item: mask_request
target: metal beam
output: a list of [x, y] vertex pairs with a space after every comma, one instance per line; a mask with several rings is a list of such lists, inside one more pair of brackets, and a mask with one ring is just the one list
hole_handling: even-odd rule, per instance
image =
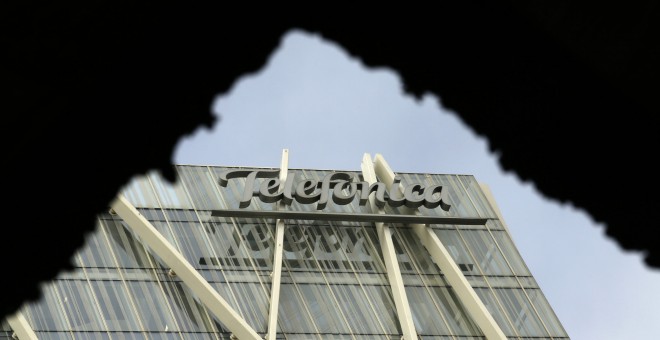
[[[493, 340], [498, 339], [506, 340], [506, 337], [494, 319], [467, 280], [458, 266], [433, 230], [425, 224], [411, 224], [412, 228], [443, 273], [472, 318], [484, 334], [488, 340]], [[377, 154], [374, 163], [375, 171], [378, 175], [381, 181], [391, 186], [395, 175], [389, 166], [381, 155]], [[390, 192], [401, 189], [399, 188], [390, 187]]]
[[[381, 222], [375, 222], [376, 226], [380, 245], [386, 267], [387, 273], [395, 304], [400, 325], [403, 335], [402, 339], [409, 340], [416, 340], [418, 337], [413, 320], [412, 314], [405, 290], [397, 258], [392, 239], [392, 235], [389, 226]], [[374, 169], [370, 154], [364, 154], [362, 162], [362, 173], [364, 178], [370, 185], [378, 181]], [[377, 211], [382, 214], [384, 212], [375, 205], [375, 200], [374, 195], [370, 195], [369, 200], [373, 211]]]
[[30, 326], [28, 322], [20, 311], [10, 316], [6, 319], [9, 325], [19, 340], [36, 340], [38, 339], [35, 333]]
[[308, 220], [339, 221], [366, 222], [398, 223], [407, 224], [413, 223], [426, 224], [450, 224], [473, 225], [485, 225], [487, 218], [471, 218], [432, 216], [383, 214], [361, 213], [337, 213], [318, 211], [314, 212], [306, 211], [290, 211], [242, 210], [228, 209], [226, 210], [215, 210], [211, 211], [211, 216], [218, 217], [259, 218], [272, 218], [285, 219]]
[[224, 299], [199, 273], [158, 231], [147, 219], [143, 217], [131, 203], [123, 195], [118, 195], [111, 205], [111, 209], [124, 220], [132, 231], [174, 271], [208, 309], [239, 339], [263, 340], [256, 332]]
[[[275, 245], [271, 286], [271, 296], [269, 309], [267, 340], [275, 340], [277, 332], [277, 325], [279, 302], [281, 278], [282, 261], [283, 253], [283, 245], [284, 223], [283, 219], [277, 219], [276, 225]], [[281, 190], [288, 173], [288, 149], [283, 149], [279, 178], [280, 180], [280, 190]], [[281, 204], [277, 204], [277, 209], [281, 208]]]

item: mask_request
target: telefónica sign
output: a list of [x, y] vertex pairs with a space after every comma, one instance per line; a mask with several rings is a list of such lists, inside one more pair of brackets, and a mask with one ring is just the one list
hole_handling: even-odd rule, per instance
[[[333, 172], [328, 174], [320, 181], [313, 179], [306, 179], [296, 180], [296, 172], [289, 172], [283, 185], [278, 177], [280, 170], [242, 169], [235, 169], [222, 172], [219, 176], [219, 185], [223, 187], [227, 186], [229, 180], [237, 178], [245, 178], [245, 184], [239, 205], [241, 209], [249, 206], [252, 198], [256, 196], [264, 203], [274, 203], [280, 201], [286, 205], [290, 205], [294, 199], [301, 204], [308, 204], [317, 203], [316, 210], [323, 210], [331, 198], [335, 204], [342, 205], [350, 204], [357, 196], [360, 205], [364, 207], [371, 193], [375, 193], [375, 205], [382, 209], [386, 204], [392, 207], [404, 206], [413, 209], [423, 206], [429, 209], [434, 209], [439, 206], [445, 211], [449, 210], [450, 206], [447, 202], [446, 196], [442, 185], [433, 185], [426, 187], [421, 184], [415, 183], [404, 186], [402, 195], [397, 191], [391, 193], [384, 182], [376, 182], [370, 185], [354, 174], [343, 172]], [[392, 188], [400, 183], [400, 177], [395, 176]], [[260, 184], [256, 181], [257, 177], [263, 179]]]

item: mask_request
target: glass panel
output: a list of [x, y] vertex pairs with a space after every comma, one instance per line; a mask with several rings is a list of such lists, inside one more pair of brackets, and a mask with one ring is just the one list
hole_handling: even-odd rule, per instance
[[469, 284], [474, 288], [489, 288], [489, 283], [486, 281], [485, 276], [477, 275], [464, 275]]
[[[237, 312], [241, 314], [248, 324], [258, 332], [263, 333], [267, 332], [267, 319], [269, 307], [270, 294], [265, 292], [261, 284], [255, 283], [239, 283], [231, 286], [232, 289], [237, 302], [234, 306]], [[226, 284], [211, 284], [216, 288], [223, 285], [225, 290], [230, 287]]]
[[548, 336], [548, 333], [543, 326], [522, 289], [509, 289], [499, 288], [494, 290], [500, 301], [507, 313], [513, 325], [520, 334], [522, 336]]
[[440, 269], [435, 263], [426, 249], [421, 243], [418, 238], [411, 229], [400, 225], [396, 225], [392, 226], [393, 236], [392, 240], [396, 251], [402, 273], [407, 274], [422, 274], [426, 282], [435, 278], [441, 280], [443, 285], [447, 285], [442, 277]]
[[381, 273], [385, 274], [387, 273], [385, 265], [383, 261], [383, 256], [376, 228], [364, 225], [362, 230], [364, 234], [365, 245], [368, 244], [368, 248], [371, 253], [370, 260], [371, 261], [370, 265], [374, 266], [373, 271], [377, 273]]
[[490, 218], [498, 218], [494, 210], [491, 206], [481, 187], [477, 181], [474, 176], [468, 175], [458, 175], [457, 177], [463, 186], [474, 205], [480, 216]]
[[102, 232], [101, 225], [97, 224], [93, 232], [86, 235], [86, 241], [83, 247], [78, 252], [80, 255], [81, 264], [85, 267], [100, 268], [116, 268], [117, 265], [112, 254], [109, 250], [109, 246]]
[[522, 288], [521, 285], [515, 276], [489, 276], [487, 279], [489, 284], [491, 288]]
[[[150, 221], [152, 225], [168, 242], [180, 252], [182, 252], [178, 243], [177, 244], [178, 240], [173, 235], [169, 225], [166, 221]], [[123, 221], [122, 224], [126, 224]], [[158, 255], [153, 254], [156, 256]]]
[[528, 277], [518, 277], [523, 288], [539, 288], [538, 284], [534, 278], [530, 276]]
[[[404, 280], [404, 283], [412, 283], [421, 284], [421, 279], [419, 271], [417, 267], [417, 263], [413, 262], [412, 254], [408, 251], [409, 249], [407, 246], [406, 241], [402, 240], [401, 231], [395, 227], [391, 227], [392, 238], [392, 242], [401, 273], [405, 277], [413, 281]], [[427, 265], [429, 270], [434, 270], [435, 268]], [[422, 248], [419, 252], [425, 252], [424, 248]], [[423, 259], [424, 262], [428, 262], [428, 259]]]
[[[267, 331], [267, 318], [270, 302], [270, 291], [273, 251], [273, 237], [271, 233], [271, 227], [254, 219], [237, 221], [239, 223], [213, 222], [205, 225], [205, 231], [209, 238], [212, 248], [211, 262], [207, 262], [207, 268], [224, 268], [222, 272], [214, 271], [209, 271], [208, 275], [221, 281], [226, 279], [226, 283], [215, 285], [219, 290], [223, 290], [227, 299], [236, 298], [235, 308], [256, 331], [264, 333]], [[212, 258], [216, 259], [214, 264]]]
[[327, 225], [309, 226], [314, 229], [315, 243], [319, 245], [317, 250], [313, 252], [334, 292], [353, 332], [359, 334], [396, 334], [400, 333], [395, 313], [389, 314], [382, 314], [382, 310], [393, 310], [393, 303], [388, 291], [382, 289], [383, 285], [390, 285], [384, 274], [375, 274], [381, 269], [380, 259], [376, 258], [377, 252], [373, 250], [373, 245], [368, 239], [362, 227], [358, 223], [337, 222]]
[[130, 304], [127, 290], [121, 282], [115, 281], [91, 281], [90, 283], [101, 310], [104, 319], [109, 331], [140, 331], [137, 314]]
[[339, 304], [343, 312], [346, 317], [353, 332], [357, 334], [383, 334], [385, 331], [376, 317], [377, 312], [373, 310], [370, 303], [361, 287], [357, 285], [331, 285], [333, 291], [338, 300]]
[[[501, 231], [491, 230], [492, 235], [501, 249], [505, 257], [513, 269], [514, 273], [517, 275], [531, 275], [528, 269], [514, 244], [513, 243], [509, 235], [505, 231]], [[495, 223], [495, 221], [489, 221], [489, 223], [498, 224], [499, 222]]]
[[171, 222], [199, 222], [200, 220], [195, 210], [191, 209], [163, 209], [163, 212], [167, 220]]
[[164, 291], [175, 318], [181, 331], [186, 332], [212, 332], [214, 329], [208, 316], [204, 308], [183, 285], [184, 284], [170, 279], [168, 280], [163, 280], [163, 285]]
[[457, 230], [434, 229], [434, 231], [449, 253], [452, 257], [452, 258], [462, 271], [464, 275], [481, 275], [472, 257], [468, 252], [465, 245], [462, 240], [461, 240]]
[[[292, 225], [287, 225], [284, 232], [283, 259], [289, 270], [298, 272], [303, 271], [318, 271], [317, 262], [313, 260], [313, 248], [315, 235], [314, 235], [312, 230], [305, 225], [294, 224]], [[300, 279], [317, 275], [301, 275], [296, 276]], [[307, 282], [303, 280], [298, 282]]]
[[63, 303], [62, 303], [72, 330], [77, 331], [102, 331], [106, 329], [95, 301], [89, 281], [75, 280], [57, 280], [56, 285]]
[[280, 289], [280, 297], [278, 309], [278, 319], [279, 331], [286, 333], [317, 333], [314, 322], [310, 318], [307, 309], [293, 284], [281, 284]]
[[193, 222], [184, 222], [170, 221], [169, 223], [174, 234], [175, 239], [180, 249], [181, 255], [190, 263], [194, 266], [199, 263], [199, 259], [213, 254], [213, 252], [210, 245], [203, 226], [199, 223]]
[[146, 176], [134, 176], [133, 179], [120, 191], [131, 204], [137, 208], [148, 207], [154, 208], [159, 206], [158, 201], [149, 181]]
[[302, 294], [303, 299], [320, 332], [325, 333], [350, 333], [349, 328], [339, 311], [339, 307], [335, 301], [331, 289], [327, 285], [311, 284], [302, 284], [297, 286]]
[[474, 257], [477, 263], [485, 275], [513, 275], [513, 273], [509, 267], [489, 232], [484, 230], [461, 230], [459, 232], [463, 237], [471, 253]]
[[341, 223], [334, 222], [333, 225], [336, 226], [335, 232], [342, 245], [343, 253], [349, 263], [351, 268], [357, 273], [380, 273], [384, 272], [381, 259], [376, 255], [378, 254], [373, 248], [373, 246], [369, 239], [369, 234], [364, 228], [357, 224]]
[[380, 285], [369, 285], [363, 287], [373, 305], [377, 316], [381, 323], [385, 328], [386, 333], [397, 335], [399, 340], [402, 334], [391, 291], [390, 286]]
[[454, 335], [466, 336], [471, 335], [482, 335], [481, 331], [469, 316], [467, 312], [457, 296], [455, 294], [452, 288], [444, 287], [430, 287], [432, 293], [432, 297], [440, 308], [449, 327]]
[[228, 208], [220, 198], [219, 185], [214, 181], [208, 168], [199, 166], [177, 166], [179, 177], [190, 195], [194, 207], [199, 210], [205, 210], [226, 209]]
[[115, 268], [84, 268], [84, 271], [87, 277], [91, 280], [97, 280], [118, 281], [122, 280], [119, 269]]
[[242, 245], [241, 238], [238, 232], [231, 223], [211, 221], [212, 222], [205, 222], [203, 226], [206, 235], [212, 245], [211, 249], [216, 251], [208, 251], [204, 256], [197, 259], [192, 263], [197, 267], [205, 269], [218, 269], [223, 268], [228, 269], [231, 267], [240, 265], [239, 260], [243, 260], [241, 256], [237, 256]]
[[408, 299], [417, 323], [425, 330], [425, 334], [447, 335], [451, 334], [460, 335], [481, 335], [480, 331], [467, 315], [465, 311], [436, 264], [432, 260], [430, 255], [410, 228], [395, 227], [393, 238], [395, 246], [400, 242], [401, 251], [408, 255], [415, 270], [404, 276], [404, 281], [408, 295]]
[[[384, 266], [373, 247], [371, 238], [375, 236], [373, 228], [362, 228], [359, 224], [342, 222], [333, 224], [318, 222], [300, 223], [287, 225], [285, 231], [284, 256], [285, 262], [290, 269], [296, 271], [308, 271], [318, 267], [325, 273], [337, 279], [350, 279], [352, 283], [358, 282], [355, 273], [359, 273], [367, 280], [372, 280], [373, 276], [367, 274], [385, 273]], [[322, 275], [314, 275], [314, 277], [322, 277]], [[309, 279], [313, 279], [311, 274]]]
[[548, 329], [551, 336], [556, 337], [568, 337], [566, 332], [540, 289], [525, 289], [532, 303], [536, 309], [539, 315]]
[[55, 290], [55, 285], [49, 284], [42, 286], [42, 297], [40, 300], [26, 304], [23, 308], [27, 311], [23, 313], [34, 331], [48, 331], [69, 330], [70, 326], [65, 318], [65, 314], [62, 308], [61, 302]]
[[110, 220], [101, 221], [103, 231], [108, 237], [111, 248], [117, 259], [119, 266], [123, 268], [149, 268], [153, 267], [149, 258], [151, 257], [147, 252], [144, 246], [125, 228], [123, 224], [118, 221]]
[[160, 202], [160, 205], [154, 205], [151, 207], [172, 208], [187, 208], [192, 209], [192, 206], [182, 185], [182, 181], [177, 181], [172, 184], [162, 178], [159, 172], [150, 172], [149, 177], [153, 186], [156, 195]]
[[213, 222], [205, 225], [205, 230], [211, 242], [212, 250], [209, 254], [217, 258], [214, 266], [211, 259], [211, 266], [224, 268], [226, 275], [251, 276], [256, 279], [257, 272], [271, 272], [273, 267], [272, 262], [274, 251], [274, 239], [272, 227], [254, 219], [237, 221], [237, 223]]
[[179, 328], [171, 312], [167, 299], [156, 282], [152, 281], [128, 281], [127, 284], [129, 289], [132, 294], [138, 314], [142, 316], [142, 324], [145, 330], [149, 332], [160, 332], [177, 331]]
[[405, 290], [408, 300], [417, 332], [423, 335], [447, 335], [451, 334], [438, 309], [433, 302], [433, 300], [425, 287], [411, 287], [407, 286]]
[[504, 333], [508, 337], [513, 337], [518, 335], [513, 329], [506, 317], [504, 313], [497, 302], [493, 293], [490, 289], [486, 288], [474, 288], [475, 292], [479, 297], [482, 302], [485, 306], [488, 311], [493, 317], [500, 328]]

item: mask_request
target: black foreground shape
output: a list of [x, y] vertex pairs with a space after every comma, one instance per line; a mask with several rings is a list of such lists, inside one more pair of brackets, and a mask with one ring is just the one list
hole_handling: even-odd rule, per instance
[[171, 181], [176, 181], [171, 165], [173, 148], [180, 138], [203, 126], [218, 124], [210, 110], [213, 97], [227, 92], [239, 77], [260, 70], [285, 33], [292, 29], [301, 29], [337, 43], [369, 67], [388, 67], [399, 73], [411, 95], [435, 94], [490, 144], [490, 150], [500, 155], [500, 167], [535, 185], [545, 197], [580, 208], [606, 227], [605, 233], [625, 251], [642, 252], [649, 271], [660, 269], [659, 223], [654, 215], [659, 205], [656, 157], [658, 144], [659, 8], [654, 1], [590, 5], [568, 1], [498, 1], [485, 4], [466, 1], [441, 1], [433, 8], [422, 5], [358, 7], [332, 5], [268, 8], [209, 5], [153, 5], [99, 1], [33, 4], [10, 2], [2, 3], [2, 101], [4, 161], [2, 258], [5, 275], [0, 306], [3, 316], [13, 313], [23, 302], [39, 299], [39, 285], [71, 267], [69, 259], [83, 243], [85, 234], [94, 229], [96, 214], [105, 211], [119, 189], [133, 177], [157, 168]]

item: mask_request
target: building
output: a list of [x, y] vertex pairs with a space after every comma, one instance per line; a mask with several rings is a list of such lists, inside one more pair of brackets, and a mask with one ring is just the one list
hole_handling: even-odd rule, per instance
[[43, 300], [27, 305], [3, 323], [0, 338], [39, 339], [458, 339], [570, 339], [516, 249], [488, 188], [469, 175], [393, 173], [382, 156], [365, 154], [360, 171], [288, 169], [288, 150], [283, 151], [281, 168], [260, 168], [176, 165], [180, 181], [172, 187], [155, 172], [127, 184], [105, 214], [98, 215], [98, 228], [74, 258], [76, 269], [43, 286]]

